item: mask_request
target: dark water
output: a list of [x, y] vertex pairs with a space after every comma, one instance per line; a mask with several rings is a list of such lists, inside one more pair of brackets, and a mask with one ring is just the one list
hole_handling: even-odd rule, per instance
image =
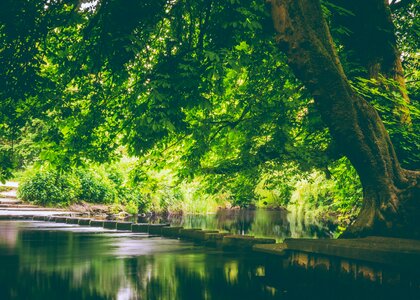
[[96, 228], [82, 227], [41, 222], [26, 222], [0, 221], [0, 299], [165, 299], [169, 300], [178, 299], [275, 299], [275, 291], [258, 280], [263, 273], [263, 267], [253, 258], [240, 258], [236, 255], [199, 247], [187, 242], [171, 239], [166, 239], [131, 233], [119, 233]]
[[357, 288], [350, 284], [340, 285], [334, 282], [334, 278], [321, 278], [313, 274], [292, 273], [282, 269], [280, 260], [261, 255], [224, 252], [173, 239], [167, 239], [140, 234], [54, 223], [26, 221], [0, 221], [0, 300], [13, 299], [105, 299], [214, 300], [317, 299], [419, 299], [403, 290], [384, 290], [379, 287]]
[[215, 229], [237, 234], [246, 234], [253, 235], [257, 237], [267, 237], [274, 238], [279, 241], [289, 237], [298, 238], [329, 238], [333, 236], [336, 227], [321, 221], [307, 214], [297, 211], [274, 210], [258, 209], [248, 210], [244, 209], [238, 210], [234, 209], [230, 210], [223, 209], [218, 211], [214, 214], [202, 215], [177, 215], [162, 217], [146, 217], [137, 219], [140, 223], [144, 222], [159, 223], [168, 222], [174, 226], [181, 226], [189, 228]]

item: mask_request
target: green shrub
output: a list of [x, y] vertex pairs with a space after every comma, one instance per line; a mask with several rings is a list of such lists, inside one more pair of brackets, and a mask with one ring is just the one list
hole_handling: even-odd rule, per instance
[[61, 175], [51, 172], [38, 172], [33, 176], [28, 178], [19, 185], [18, 194], [21, 199], [43, 205], [66, 205], [76, 200], [79, 187], [79, 183], [77, 178], [65, 175]]
[[58, 174], [56, 172], [37, 170], [30, 170], [25, 174], [22, 177], [18, 192], [21, 199], [43, 205], [66, 205], [78, 200], [83, 200], [87, 202], [100, 203], [112, 203], [118, 194], [111, 180], [104, 178], [88, 170], [78, 170], [73, 173]]
[[133, 214], [142, 213], [149, 211], [151, 204], [151, 200], [145, 196], [142, 195], [139, 190], [136, 189], [132, 187], [120, 187], [119, 192], [119, 198], [122, 203], [125, 204], [126, 208], [125, 210], [129, 213]]
[[125, 211], [130, 214], [134, 214], [134, 215], [138, 214], [138, 206], [136, 202], [132, 200], [130, 200], [125, 206]]
[[80, 190], [78, 196], [79, 199], [89, 202], [100, 203], [107, 203], [112, 202], [114, 198], [115, 192], [112, 186], [107, 185], [106, 181], [100, 179], [95, 177], [87, 171], [83, 170], [84, 171], [78, 171], [77, 175], [80, 181]]

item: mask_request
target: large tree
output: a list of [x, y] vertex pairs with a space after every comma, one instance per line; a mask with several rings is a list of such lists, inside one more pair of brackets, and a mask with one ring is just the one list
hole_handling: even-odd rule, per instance
[[[319, 0], [273, 1], [272, 15], [279, 34], [278, 40], [298, 80], [291, 75], [284, 58], [272, 40], [273, 28], [270, 18], [262, 0], [200, 0], [154, 1], [124, 0], [84, 1], [73, 0], [3, 1], [0, 17], [0, 38], [6, 45], [0, 52], [2, 82], [0, 116], [0, 135], [15, 136], [28, 118], [41, 118], [49, 125], [42, 144], [49, 154], [44, 157], [57, 164], [73, 164], [86, 159], [105, 161], [120, 144], [126, 145], [131, 154], [139, 156], [161, 144], [164, 149], [182, 143], [189, 170], [201, 168], [207, 156], [207, 172], [236, 173], [268, 163], [280, 165], [282, 160], [305, 160], [325, 169], [329, 162], [337, 157], [325, 127], [326, 123], [343, 154], [349, 158], [359, 174], [364, 188], [364, 206], [358, 219], [347, 231], [346, 236], [374, 234], [419, 237], [418, 173], [401, 168], [388, 134], [375, 109], [357, 93], [348, 80], [337, 53]], [[361, 29], [345, 17], [331, 19], [351, 29], [352, 35], [337, 41], [348, 55], [349, 62], [356, 61], [367, 70], [366, 79], [378, 77], [379, 73], [400, 82], [402, 96], [407, 98], [402, 81], [401, 65], [387, 3], [379, 0], [365, 1], [374, 18], [366, 17], [363, 9], [350, 5], [348, 1], [331, 0], [322, 2], [342, 5], [359, 24], [366, 22], [368, 30]], [[360, 31], [364, 34], [364, 40], [374, 40], [383, 45], [369, 44], [366, 53], [357, 36]], [[255, 176], [253, 171], [235, 177], [249, 178]], [[297, 151], [296, 143], [311, 149]], [[302, 136], [316, 136], [312, 143]], [[318, 150], [314, 160], [307, 153]], [[319, 111], [325, 123], [319, 121]], [[215, 162], [217, 155], [223, 159]], [[252, 182], [249, 191], [256, 185]]]
[[371, 235], [400, 236], [420, 238], [420, 172], [406, 170], [401, 167], [388, 134], [376, 110], [362, 97], [355, 92], [347, 78], [339, 59], [328, 25], [324, 17], [320, 1], [316, 0], [272, 0], [272, 15], [278, 35], [279, 46], [284, 51], [295, 74], [311, 92], [322, 115], [324, 121], [328, 126], [332, 135], [345, 155], [349, 158], [359, 174], [363, 187], [364, 204], [359, 215], [343, 236], [347, 237]]

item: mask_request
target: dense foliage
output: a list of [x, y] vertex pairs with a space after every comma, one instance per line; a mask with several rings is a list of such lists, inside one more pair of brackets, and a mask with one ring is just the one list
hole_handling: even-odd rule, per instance
[[[110, 205], [112, 210], [118, 211], [124, 209], [128, 212], [135, 214], [139, 211], [146, 211], [148, 203], [137, 189], [130, 187], [124, 174], [115, 170], [113, 167], [91, 165], [89, 169], [83, 168], [79, 168], [71, 172], [60, 173], [53, 169], [47, 168], [31, 167], [18, 174], [20, 183], [18, 191], [19, 195], [23, 200], [47, 206], [67, 206], [82, 201], [94, 204], [105, 204]], [[125, 163], [121, 163], [117, 166], [124, 168]]]
[[[4, 47], [0, 51], [0, 101], [0, 180], [10, 177], [13, 168], [25, 168], [32, 164], [46, 165], [54, 171], [35, 175], [21, 189], [22, 198], [48, 204], [82, 199], [97, 202], [111, 202], [118, 198], [129, 198], [128, 203], [142, 209], [202, 212], [220, 206], [233, 205], [284, 206], [303, 201], [312, 209], [321, 207], [342, 214], [344, 219], [356, 212], [361, 200], [361, 187], [356, 173], [334, 144], [313, 100], [305, 88], [292, 74], [284, 57], [276, 45], [272, 23], [264, 1], [251, 0], [105, 1], [20, 1], [6, 0], [0, 6], [0, 38]], [[406, 104], [391, 86], [396, 83], [389, 79], [377, 80], [366, 77], [362, 66], [356, 65], [343, 45], [348, 32], [344, 26], [334, 24], [334, 15], [352, 14], [331, 1], [323, 1], [326, 16], [329, 21], [347, 72], [357, 90], [374, 104], [385, 122], [405, 167], [418, 168], [420, 162], [418, 150], [419, 109], [418, 38], [418, 5], [414, 3], [394, 9], [394, 20], [398, 29], [398, 37], [403, 49], [408, 91], [413, 102]], [[112, 177], [117, 170], [108, 170], [106, 176], [99, 177], [77, 169], [99, 163], [116, 162], [127, 156], [138, 158], [131, 171], [127, 171], [122, 181]], [[410, 124], [398, 122], [394, 102], [407, 107], [411, 115]]]
[[79, 188], [71, 178], [64, 176], [57, 176], [57, 174], [47, 172], [45, 173], [36, 173], [28, 182], [24, 182], [19, 191], [19, 195], [23, 200], [44, 205], [61, 205], [73, 202], [76, 198], [76, 193]]

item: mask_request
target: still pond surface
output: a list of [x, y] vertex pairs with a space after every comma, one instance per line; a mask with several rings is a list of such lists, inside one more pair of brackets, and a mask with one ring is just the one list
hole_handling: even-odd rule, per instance
[[331, 238], [334, 234], [336, 227], [320, 220], [302, 210], [297, 209], [292, 211], [280, 210], [254, 209], [221, 209], [214, 214], [202, 215], [175, 215], [164, 217], [139, 217], [137, 223], [169, 223], [173, 226], [182, 226], [185, 228], [198, 228], [223, 231], [235, 234], [274, 238], [278, 241], [282, 241], [286, 238]]
[[[351, 285], [341, 289], [328, 282], [327, 289], [312, 279], [297, 279], [281, 272], [269, 277], [267, 265], [281, 270], [278, 260], [272, 261], [264, 256], [220, 251], [215, 249], [206, 248], [183, 241], [127, 232], [54, 223], [29, 221], [0, 221], [0, 300], [11, 299], [106, 299], [213, 300], [226, 300], [237, 299], [246, 300], [283, 299], [355, 299]], [[263, 211], [262, 215], [249, 215], [245, 219], [240, 215], [232, 218], [217, 216], [201, 218], [188, 217], [177, 221], [184, 225], [201, 226], [195, 222], [207, 224], [203, 227], [224, 227], [249, 233], [264, 234], [271, 231], [278, 238], [295, 234], [308, 235], [313, 231], [302, 230], [293, 231], [295, 227], [288, 225], [287, 219], [279, 223], [280, 218], [268, 218]], [[368, 299], [376, 299], [371, 292]], [[320, 231], [316, 230], [314, 236], [318, 236]], [[222, 219], [230, 221], [222, 223]]]

